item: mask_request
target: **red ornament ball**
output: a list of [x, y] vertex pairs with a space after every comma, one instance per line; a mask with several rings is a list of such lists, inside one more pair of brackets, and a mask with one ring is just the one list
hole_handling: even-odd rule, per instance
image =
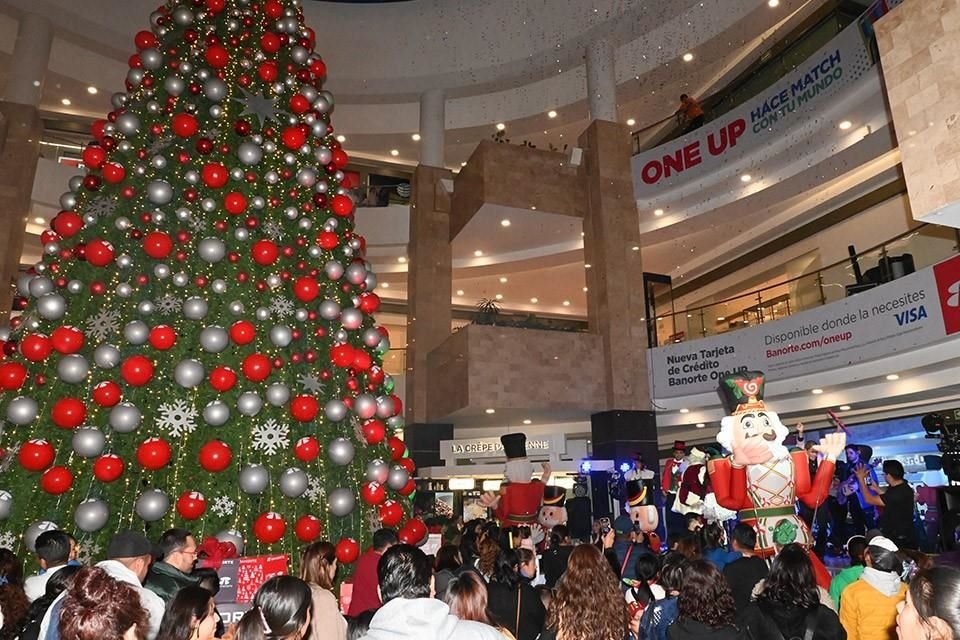
[[52, 333], [50, 339], [50, 343], [57, 352], [63, 354], [71, 354], [75, 353], [81, 349], [85, 342], [85, 337], [82, 331], [72, 326], [62, 326], [55, 329]]
[[320, 535], [321, 529], [321, 521], [316, 516], [310, 515], [304, 515], [297, 520], [294, 531], [297, 538], [301, 541], [307, 543], [314, 541]]
[[226, 0], [206, 0], [206, 5], [209, 12], [214, 15], [224, 10], [226, 6]]
[[249, 380], [255, 382], [260, 382], [268, 378], [272, 370], [270, 359], [266, 355], [255, 353], [246, 357], [243, 362], [242, 369], [244, 376]]
[[338, 561], [342, 564], [349, 564], [356, 561], [360, 554], [360, 546], [358, 542], [351, 538], [342, 538], [336, 545], [336, 556]]
[[264, 13], [271, 19], [276, 20], [280, 18], [283, 14], [283, 6], [279, 0], [267, 0], [263, 6]]
[[81, 230], [84, 224], [82, 219], [79, 215], [72, 211], [61, 211], [52, 221], [51, 225], [53, 230], [63, 238], [69, 238], [73, 236]]
[[289, 103], [291, 110], [295, 113], [302, 114], [309, 110], [311, 105], [309, 100], [303, 94], [297, 93], [291, 97]]
[[134, 40], [136, 48], [141, 51], [145, 49], [155, 47], [158, 45], [158, 41], [155, 35], [151, 31], [145, 30], [141, 30], [135, 35]]
[[335, 166], [339, 169], [344, 169], [348, 165], [349, 161], [348, 154], [341, 149], [343, 148], [335, 148], [332, 153], [332, 161]]
[[176, 331], [171, 327], [167, 325], [158, 325], [151, 329], [149, 335], [149, 341], [152, 347], [158, 350], [164, 351], [170, 349], [175, 345], [177, 338]]
[[208, 47], [205, 53], [205, 59], [210, 66], [216, 69], [220, 69], [224, 67], [229, 63], [230, 57], [229, 52], [223, 46], [214, 44]]
[[282, 539], [286, 529], [286, 523], [282, 516], [275, 512], [267, 512], [259, 515], [253, 523], [253, 532], [256, 538], [261, 542], [267, 544], [272, 544]]
[[229, 177], [229, 171], [223, 164], [217, 163], [208, 163], [201, 169], [201, 176], [203, 181], [208, 187], [215, 188], [221, 188], [226, 185]]
[[397, 464], [402, 467], [411, 475], [416, 471], [416, 465], [412, 458], [404, 457], [397, 461]]
[[66, 429], [73, 429], [83, 424], [86, 418], [86, 406], [80, 399], [71, 397], [63, 397], [55, 402], [51, 408], [51, 416], [54, 422], [58, 427]]
[[267, 53], [276, 53], [282, 46], [282, 42], [279, 36], [273, 32], [267, 32], [261, 37], [260, 46], [263, 51]]
[[195, 520], [202, 516], [206, 509], [206, 499], [201, 493], [193, 491], [184, 491], [177, 500], [176, 506], [177, 512], [186, 520]]
[[234, 387], [237, 381], [237, 375], [233, 370], [225, 366], [220, 366], [212, 370], [209, 378], [211, 386], [216, 390], [222, 393], [228, 391]]
[[111, 263], [114, 258], [114, 249], [111, 243], [101, 239], [96, 239], [86, 244], [86, 258], [87, 262], [94, 266], [103, 267]]
[[380, 505], [378, 512], [381, 522], [384, 527], [394, 527], [398, 525], [403, 518], [404, 514], [402, 506], [397, 502], [392, 500], [388, 500]]
[[98, 169], [102, 165], [106, 158], [106, 153], [103, 148], [96, 144], [90, 144], [82, 151], [82, 158], [84, 165], [92, 169]]
[[162, 468], [168, 464], [171, 458], [172, 452], [169, 443], [162, 439], [158, 438], [149, 438], [139, 445], [136, 454], [136, 459], [141, 466], [148, 470], [157, 470]]
[[93, 472], [95, 477], [102, 482], [109, 483], [115, 481], [123, 474], [124, 468], [124, 462], [117, 454], [105, 454], [96, 459], [93, 465]]
[[28, 372], [25, 366], [19, 362], [9, 361], [0, 364], [0, 387], [4, 390], [15, 390], [21, 388], [26, 380]]
[[261, 265], [266, 266], [274, 263], [277, 259], [279, 255], [279, 250], [275, 243], [268, 239], [261, 239], [253, 244], [251, 250], [251, 254], [254, 261]]
[[199, 453], [199, 460], [201, 467], [210, 472], [220, 472], [228, 468], [232, 460], [232, 451], [228, 445], [220, 440], [211, 440], [202, 446]]
[[407, 450], [404, 442], [395, 436], [390, 436], [387, 440], [387, 445], [391, 455], [391, 459], [394, 461], [398, 461], [405, 456]]
[[154, 371], [154, 366], [152, 361], [147, 357], [140, 355], [135, 355], [126, 359], [121, 366], [121, 375], [127, 384], [135, 387], [139, 387], [145, 385], [152, 379]]
[[402, 496], [407, 497], [413, 494], [416, 490], [416, 484], [414, 479], [410, 479], [404, 487], [397, 492]]
[[64, 493], [71, 488], [73, 481], [73, 475], [70, 470], [63, 466], [54, 466], [45, 471], [41, 476], [40, 485], [44, 492], [54, 495], [59, 495]]
[[289, 149], [296, 150], [303, 146], [306, 142], [306, 134], [303, 129], [298, 126], [292, 126], [287, 128], [282, 132], [281, 139], [284, 145]]
[[20, 341], [20, 350], [22, 355], [28, 360], [32, 362], [37, 362], [45, 360], [50, 354], [52, 350], [52, 346], [49, 338], [42, 334], [29, 334]]
[[365, 440], [368, 445], [375, 445], [383, 442], [386, 434], [386, 430], [384, 424], [378, 420], [374, 419], [366, 422], [362, 425], [362, 432]]
[[161, 259], [167, 257], [171, 252], [173, 248], [173, 242], [169, 235], [163, 232], [155, 231], [147, 234], [143, 241], [144, 252], [149, 256], [156, 259]]
[[340, 368], [349, 368], [354, 363], [354, 348], [348, 344], [343, 344], [332, 347], [330, 351], [330, 361], [336, 366]]
[[252, 342], [255, 338], [256, 332], [255, 327], [251, 322], [243, 320], [239, 320], [232, 325], [230, 329], [230, 336], [234, 343], [240, 345], [244, 345]]
[[308, 276], [297, 278], [293, 288], [295, 296], [302, 302], [307, 303], [316, 299], [319, 294], [319, 285], [316, 279]]
[[303, 462], [311, 462], [318, 457], [321, 449], [318, 439], [313, 436], [305, 436], [296, 442], [294, 452], [296, 457]]
[[172, 130], [177, 137], [187, 138], [191, 137], [197, 133], [199, 129], [199, 123], [194, 115], [186, 113], [177, 113], [172, 120]]
[[231, 192], [224, 198], [224, 207], [231, 215], [240, 215], [246, 210], [247, 204], [247, 200], [243, 193], [237, 192]]
[[384, 502], [386, 498], [386, 492], [383, 486], [377, 482], [367, 482], [362, 485], [360, 493], [362, 501], [370, 505], [378, 505]]
[[122, 165], [115, 163], [106, 163], [102, 166], [101, 173], [103, 178], [107, 183], [114, 184], [120, 183], [125, 177], [126, 173], [125, 169]]
[[293, 418], [300, 422], [307, 422], [314, 419], [319, 411], [319, 403], [315, 397], [310, 395], [299, 395], [292, 399], [290, 406], [290, 412]]
[[334, 196], [331, 202], [331, 208], [334, 214], [338, 216], [345, 217], [350, 216], [354, 209], [354, 204], [351, 198], [342, 194]]
[[107, 380], [99, 383], [93, 388], [92, 395], [94, 401], [98, 406], [105, 407], [112, 407], [119, 403], [122, 398], [122, 392], [120, 386], [114, 381]]
[[25, 442], [21, 447], [18, 454], [18, 460], [20, 464], [25, 470], [32, 471], [41, 471], [51, 465], [55, 458], [55, 452], [54, 448], [48, 441], [40, 439], [35, 439]]
[[335, 232], [327, 231], [320, 232], [317, 237], [317, 242], [322, 249], [331, 250], [337, 247], [339, 243], [339, 238]]

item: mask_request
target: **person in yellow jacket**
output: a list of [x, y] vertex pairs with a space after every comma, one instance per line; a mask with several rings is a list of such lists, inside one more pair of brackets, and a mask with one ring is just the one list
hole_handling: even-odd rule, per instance
[[905, 599], [907, 587], [901, 580], [902, 563], [897, 555], [898, 547], [888, 538], [879, 535], [870, 540], [865, 556], [866, 566], [860, 578], [844, 590], [840, 608], [840, 620], [847, 633], [848, 640], [896, 640], [897, 605]]

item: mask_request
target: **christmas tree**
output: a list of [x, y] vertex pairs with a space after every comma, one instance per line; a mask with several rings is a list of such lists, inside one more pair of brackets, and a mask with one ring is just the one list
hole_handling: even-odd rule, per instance
[[364, 260], [365, 240], [353, 232], [354, 201], [341, 185], [347, 160], [329, 124], [334, 98], [323, 86], [326, 65], [314, 51], [315, 37], [294, 0], [172, 0], [150, 15], [150, 29], [137, 33], [124, 93], [114, 94], [108, 117], [93, 124], [93, 140], [82, 153], [88, 174], [72, 179], [49, 230], [43, 232], [44, 259], [16, 284], [28, 302], [6, 335], [0, 373], [3, 459], [0, 468], [0, 544], [32, 543], [41, 531], [55, 526], [73, 532], [87, 549], [103, 548], [110, 534], [122, 528], [142, 529], [154, 537], [170, 526], [190, 528], [199, 539], [212, 534], [254, 553], [294, 552], [302, 542], [322, 537], [337, 542], [340, 561], [350, 563], [372, 529], [404, 523], [401, 536], [416, 543], [426, 534], [421, 521], [407, 520], [404, 506], [414, 491], [413, 465], [393, 431], [402, 426], [402, 405], [380, 363], [389, 346], [387, 332], [374, 323], [376, 278]]

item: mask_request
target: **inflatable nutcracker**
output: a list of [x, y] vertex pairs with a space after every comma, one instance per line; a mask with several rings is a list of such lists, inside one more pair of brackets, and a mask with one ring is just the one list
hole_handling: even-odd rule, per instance
[[562, 487], [552, 485], [544, 487], [544, 493], [543, 502], [539, 512], [538, 521], [546, 536], [549, 536], [550, 532], [554, 526], [561, 524], [566, 525], [568, 518], [567, 510], [565, 506], [566, 494], [566, 490]]
[[659, 522], [659, 511], [656, 505], [654, 488], [652, 480], [628, 480], [625, 484], [625, 508], [638, 533], [643, 533], [649, 541], [650, 548], [655, 552], [659, 552], [660, 546], [660, 539], [656, 532]]
[[495, 515], [502, 527], [519, 526], [529, 526], [536, 523], [544, 496], [545, 483], [550, 478], [550, 466], [546, 463], [542, 464], [543, 472], [541, 480], [532, 479], [533, 467], [526, 454], [526, 436], [522, 432], [501, 436], [501, 441], [507, 460], [505, 468], [505, 477], [507, 482], [502, 485], [499, 494], [487, 493], [482, 496], [481, 503], [488, 508], [494, 509]]
[[[741, 521], [754, 526], [758, 535], [756, 553], [764, 559], [775, 554], [778, 546], [796, 542], [810, 548], [814, 543], [810, 530], [796, 514], [796, 500], [800, 499], [811, 508], [816, 508], [826, 500], [838, 455], [844, 451], [845, 433], [829, 433], [816, 448], [825, 456], [815, 475], [811, 479], [806, 453], [802, 450], [791, 453], [783, 444], [788, 432], [775, 412], [768, 410], [764, 402], [764, 373], [755, 371], [734, 373], [723, 378], [718, 391], [728, 415], [722, 419], [717, 441], [730, 452], [730, 456], [709, 461], [707, 468], [717, 502], [723, 507], [738, 511]], [[819, 584], [829, 583], [829, 575], [815, 555], [811, 552]]]

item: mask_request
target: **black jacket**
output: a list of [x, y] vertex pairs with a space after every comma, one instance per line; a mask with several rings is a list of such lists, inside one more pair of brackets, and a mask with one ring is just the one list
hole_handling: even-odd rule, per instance
[[729, 626], [714, 628], [690, 619], [679, 619], [667, 629], [667, 636], [669, 640], [746, 640], [746, 636], [735, 627]]
[[545, 578], [545, 583], [548, 588], [555, 588], [558, 580], [562, 576], [566, 569], [569, 557], [574, 548], [574, 545], [562, 545], [547, 550], [543, 553], [540, 566]]
[[517, 627], [517, 615], [518, 593], [516, 588], [510, 590], [506, 585], [491, 581], [487, 586], [488, 592], [488, 606], [493, 619], [498, 625], [507, 629], [519, 640], [536, 640], [544, 628], [546, 613], [539, 595], [528, 583], [519, 584], [519, 631]]
[[[742, 625], [746, 632], [748, 640], [778, 640], [782, 636], [786, 640], [793, 638], [804, 638], [807, 624], [806, 619], [807, 611], [798, 607], [781, 605], [773, 606], [754, 602], [746, 609], [741, 618]], [[839, 620], [837, 614], [827, 607], [821, 604], [816, 611], [814, 640], [846, 640], [847, 635]]]

